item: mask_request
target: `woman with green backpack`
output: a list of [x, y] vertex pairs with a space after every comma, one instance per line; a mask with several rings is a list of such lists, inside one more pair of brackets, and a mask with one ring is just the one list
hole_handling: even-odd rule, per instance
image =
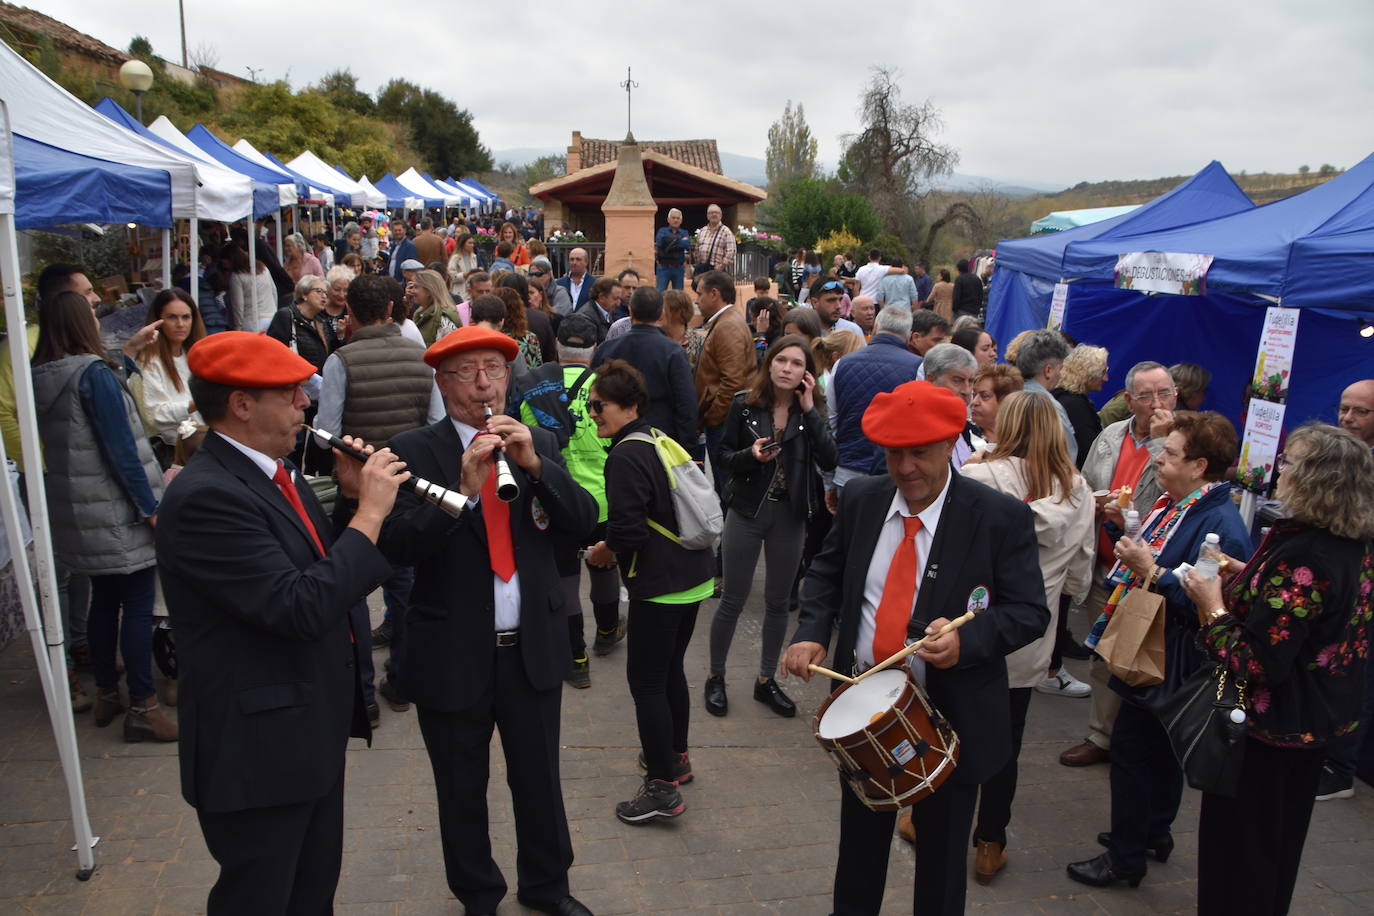
[[[700, 470], [688, 460], [685, 468], [678, 460], [681, 447], [639, 417], [649, 400], [642, 375], [626, 361], [613, 359], [598, 366], [588, 404], [599, 435], [613, 440], [605, 468], [607, 507], [606, 539], [588, 550], [588, 563], [604, 567], [618, 564], [628, 595], [627, 678], [635, 706], [646, 776], [636, 796], [616, 806], [617, 817], [628, 824], [642, 824], [658, 817], [675, 817], [685, 810], [678, 787], [692, 778], [687, 748], [690, 703], [683, 661], [701, 601], [713, 592], [715, 563], [712, 540], [720, 531], [719, 505], [693, 507], [674, 500], [674, 493], [699, 492], [714, 497]], [[701, 474], [700, 489], [682, 475]], [[701, 508], [704, 519], [686, 510]]]

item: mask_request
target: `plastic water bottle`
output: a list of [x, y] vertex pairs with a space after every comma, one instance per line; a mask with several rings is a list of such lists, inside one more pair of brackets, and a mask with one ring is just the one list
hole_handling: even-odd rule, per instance
[[1125, 521], [1124, 536], [1131, 541], [1135, 541], [1139, 539], [1141, 528], [1141, 522], [1139, 512], [1134, 509], [1130, 509], [1125, 512]]
[[1199, 552], [1198, 558], [1194, 566], [1194, 574], [1203, 579], [1215, 579], [1219, 573], [1219, 535], [1215, 533], [1208, 533]]

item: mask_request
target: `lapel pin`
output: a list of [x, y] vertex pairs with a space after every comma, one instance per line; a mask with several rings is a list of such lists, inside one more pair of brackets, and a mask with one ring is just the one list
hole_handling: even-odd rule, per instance
[[988, 608], [990, 604], [989, 592], [986, 586], [980, 585], [971, 590], [968, 600], [967, 610], [975, 614], [980, 613]]

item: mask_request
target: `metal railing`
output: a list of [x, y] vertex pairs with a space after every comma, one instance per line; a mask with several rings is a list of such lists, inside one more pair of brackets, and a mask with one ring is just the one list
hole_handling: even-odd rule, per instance
[[587, 270], [595, 276], [599, 276], [604, 262], [604, 253], [606, 245], [604, 241], [562, 242], [547, 242], [548, 256], [551, 262], [554, 276], [559, 277], [568, 274], [568, 255], [571, 250], [582, 247], [587, 253], [589, 262]]

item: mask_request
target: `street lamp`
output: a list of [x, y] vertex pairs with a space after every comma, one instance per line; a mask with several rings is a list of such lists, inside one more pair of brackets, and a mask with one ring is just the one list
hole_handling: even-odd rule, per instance
[[122, 65], [119, 71], [119, 78], [122, 86], [135, 94], [136, 104], [136, 116], [140, 124], [143, 125], [142, 96], [151, 86], [154, 80], [154, 73], [147, 64], [136, 58], [131, 58]]

